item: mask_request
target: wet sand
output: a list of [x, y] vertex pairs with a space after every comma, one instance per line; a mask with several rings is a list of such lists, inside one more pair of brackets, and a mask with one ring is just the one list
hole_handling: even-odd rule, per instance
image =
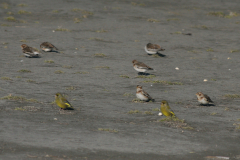
[[[0, 159], [7, 159], [139, 159], [203, 159], [207, 156], [222, 156], [234, 158], [239, 154], [239, 131], [234, 124], [239, 124], [239, 99], [228, 99], [226, 95], [239, 94], [240, 79], [239, 46], [239, 36], [240, 16], [229, 16], [230, 12], [240, 13], [240, 4], [238, 0], [222, 1], [198, 1], [194, 0], [177, 2], [172, 0], [168, 1], [130, 1], [126, 0], [118, 1], [87, 1], [81, 2], [76, 0], [56, 1], [5, 0], [1, 2], [0, 18], [1, 48], [0, 71], [1, 75], [0, 84], [0, 97], [9, 96], [22, 96], [28, 99], [34, 99], [39, 102], [8, 100], [4, 99], [0, 100]], [[158, 116], [160, 105], [161, 100], [167, 100], [177, 116], [185, 121], [192, 129], [170, 126], [166, 123], [158, 121], [165, 116]], [[46, 41], [51, 42], [59, 49], [59, 53], [52, 52], [42, 53], [40, 58], [24, 58], [20, 45], [25, 44], [39, 49], [40, 44]], [[59, 111], [59, 107], [52, 103], [57, 91], [68, 95], [68, 99], [75, 109], [74, 111]], [[138, 73], [133, 69], [131, 61], [135, 59], [155, 68], [145, 78], [137, 77]], [[134, 103], [136, 89], [136, 85], [140, 85], [157, 101], [146, 103]], [[166, 50], [160, 53], [166, 56], [148, 56], [143, 47], [149, 42], [159, 44]], [[195, 93], [201, 92], [210, 96], [216, 106], [199, 106]], [[223, 12], [220, 16], [208, 15], [212, 12]], [[13, 16], [16, 20], [11, 22], [3, 18]], [[21, 10], [31, 12], [31, 14], [17, 14]], [[132, 110], [137, 110], [141, 113], [128, 114]], [[191, 37], [181, 33], [192, 33]], [[164, 81], [169, 84], [154, 83]], [[19, 72], [27, 69], [32, 72]], [[179, 82], [174, 85], [170, 82]]]

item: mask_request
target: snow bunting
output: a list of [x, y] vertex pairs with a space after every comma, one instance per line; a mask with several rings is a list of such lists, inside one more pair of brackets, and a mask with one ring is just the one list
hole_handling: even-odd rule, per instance
[[39, 57], [39, 51], [38, 50], [28, 46], [26, 44], [22, 44], [21, 46], [23, 53], [26, 53], [24, 55], [29, 58], [35, 58]]
[[154, 69], [141, 62], [136, 61], [138, 60], [134, 60], [132, 61], [134, 69], [139, 72], [142, 73], [147, 71], [148, 70], [152, 70]]
[[65, 110], [74, 110], [74, 108], [72, 106], [62, 94], [58, 93], [56, 93], [55, 96], [55, 100], [56, 104], [62, 109]]
[[138, 85], [137, 86], [136, 97], [139, 99], [143, 101], [147, 101], [147, 102], [151, 100], [154, 101], [154, 99], [152, 99], [152, 97], [146, 92], [142, 89], [142, 86]]
[[176, 117], [174, 113], [171, 109], [167, 101], [165, 100], [164, 99], [161, 103], [161, 108], [160, 109], [163, 115], [165, 115], [167, 117], [171, 116], [172, 117]]
[[149, 54], [155, 54], [159, 52], [157, 51], [163, 51], [166, 49], [160, 48], [162, 47], [156, 44], [148, 43], [145, 47], [145, 51]]
[[210, 98], [208, 95], [204, 94], [201, 92], [197, 92], [196, 94], [198, 99], [198, 103], [199, 102], [204, 105], [211, 103], [214, 103]]
[[46, 52], [57, 51], [58, 49], [52, 44], [48, 42], [43, 42], [40, 46], [41, 49]]

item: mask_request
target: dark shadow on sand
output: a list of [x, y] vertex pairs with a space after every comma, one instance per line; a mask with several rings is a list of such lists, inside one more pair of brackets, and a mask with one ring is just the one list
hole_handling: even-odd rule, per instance
[[215, 106], [214, 104], [200, 104], [197, 106], [204, 106], [208, 107]]
[[144, 76], [155, 75], [153, 74], [141, 72], [138, 72], [138, 75], [146, 75]]
[[150, 56], [155, 56], [162, 57], [166, 57], [166, 55], [159, 53], [155, 53], [157, 54], [152, 55], [154, 54], [147, 54]]

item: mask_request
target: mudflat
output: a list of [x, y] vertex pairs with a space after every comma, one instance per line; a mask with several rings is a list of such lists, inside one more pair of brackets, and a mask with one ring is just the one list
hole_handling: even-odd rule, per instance
[[[197, 0], [180, 1], [168, 0], [159, 1], [133, 0], [104, 1], [52, 0], [31, 1], [3, 0], [1, 4], [0, 32], [1, 36], [0, 83], [0, 159], [130, 159], [182, 159], [186, 160], [222, 157], [239, 158], [240, 126], [239, 88], [240, 84], [239, 36], [240, 32], [240, 4], [238, 0], [219, 1]], [[52, 43], [58, 48], [59, 52], [41, 52], [41, 58], [24, 58], [20, 45], [25, 44], [38, 49], [41, 43], [46, 41]], [[180, 121], [169, 121], [163, 116], [158, 116], [161, 100], [167, 100]], [[54, 102], [54, 95], [58, 92], [65, 94], [75, 110], [71, 111], [59, 111], [59, 107]], [[138, 84], [154, 98], [156, 102], [138, 102], [135, 95]], [[131, 62], [135, 59], [155, 69], [144, 75], [138, 75]], [[166, 50], [156, 55], [148, 55], [143, 48], [149, 42], [158, 44]], [[208, 95], [213, 100], [215, 105], [200, 106], [195, 95], [198, 91]]]

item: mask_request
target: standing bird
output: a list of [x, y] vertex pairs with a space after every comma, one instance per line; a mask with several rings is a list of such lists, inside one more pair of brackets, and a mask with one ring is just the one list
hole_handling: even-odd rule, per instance
[[148, 43], [145, 47], [145, 51], [149, 54], [155, 54], [159, 52], [157, 51], [163, 51], [166, 49], [160, 48], [162, 47], [156, 44]]
[[136, 97], [141, 100], [144, 101], [146, 101], [147, 102], [151, 100], [154, 101], [154, 99], [152, 99], [152, 97], [146, 92], [142, 89], [142, 86], [138, 85], [137, 86]]
[[198, 92], [196, 93], [198, 100], [199, 103], [200, 101], [200, 104], [207, 105], [210, 103], [214, 103], [210, 98], [208, 95], [202, 93], [202, 92]]
[[41, 49], [46, 52], [56, 51], [56, 53], [58, 49], [52, 44], [48, 42], [43, 42], [40, 46]]
[[134, 60], [132, 61], [133, 65], [133, 68], [137, 71], [141, 73], [143, 73], [147, 71], [148, 70], [152, 70], [154, 69], [141, 62], [136, 61], [138, 60]]
[[41, 57], [39, 55], [39, 51], [38, 50], [28, 46], [26, 44], [22, 44], [21, 46], [23, 54], [24, 52], [25, 54], [24, 55], [29, 58], [36, 58]]
[[174, 113], [171, 109], [167, 101], [165, 100], [164, 99], [161, 103], [161, 108], [160, 109], [162, 113], [163, 114], [167, 117], [170, 117], [168, 116], [172, 117], [176, 117]]
[[56, 93], [55, 96], [55, 101], [57, 105], [62, 109], [60, 110], [64, 109], [62, 110], [74, 110], [74, 108], [72, 106], [62, 94], [58, 93]]

